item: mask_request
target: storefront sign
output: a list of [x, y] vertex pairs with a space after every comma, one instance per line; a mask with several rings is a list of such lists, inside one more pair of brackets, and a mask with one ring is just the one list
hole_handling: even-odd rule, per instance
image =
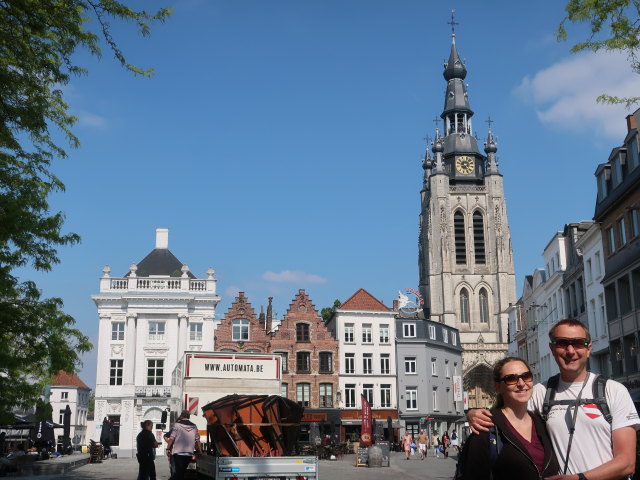
[[259, 356], [226, 354], [222, 355], [188, 355], [185, 376], [193, 378], [232, 378], [236, 379], [240, 378], [255, 379], [280, 379], [280, 365], [281, 357], [278, 355], [263, 355]]
[[301, 421], [304, 422], [318, 422], [327, 421], [328, 417], [326, 413], [325, 413], [304, 412]]
[[453, 385], [454, 401], [462, 401], [463, 399], [462, 381], [462, 377], [460, 376], [453, 376]]

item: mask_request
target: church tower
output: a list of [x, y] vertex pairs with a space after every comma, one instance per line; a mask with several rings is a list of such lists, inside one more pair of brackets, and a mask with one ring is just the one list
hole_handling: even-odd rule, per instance
[[479, 150], [472, 126], [473, 113], [464, 81], [467, 71], [458, 54], [453, 32], [451, 51], [443, 73], [447, 84], [443, 111], [440, 116], [444, 123], [442, 133], [437, 127], [432, 147], [432, 157], [427, 148], [423, 163], [424, 177], [421, 199], [419, 246], [420, 291], [423, 297], [425, 318], [441, 322], [459, 329], [463, 355], [463, 389], [468, 394], [469, 408], [490, 406], [494, 395], [491, 365], [506, 354], [508, 317], [506, 310], [516, 299], [512, 250], [503, 185], [503, 177], [499, 170], [496, 154], [497, 146], [492, 134], [490, 122], [483, 155]]

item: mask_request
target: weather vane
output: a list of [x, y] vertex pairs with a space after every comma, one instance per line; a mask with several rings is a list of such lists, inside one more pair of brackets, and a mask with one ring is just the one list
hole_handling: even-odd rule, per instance
[[440, 118], [437, 116], [436, 116], [433, 121], [435, 123], [436, 127], [436, 128], [440, 128], [439, 127]]
[[459, 25], [459, 23], [455, 21], [455, 15], [454, 17], [455, 11], [455, 9], [452, 9], [451, 12], [451, 21], [446, 23], [451, 25], [452, 32], [452, 36], [455, 36], [455, 26], [458, 25]]

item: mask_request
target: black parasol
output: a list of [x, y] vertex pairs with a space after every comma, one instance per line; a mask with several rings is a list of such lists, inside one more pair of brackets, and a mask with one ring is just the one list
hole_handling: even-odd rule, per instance
[[111, 427], [111, 422], [105, 417], [103, 421], [102, 426], [100, 438], [100, 442], [105, 448], [111, 446], [111, 440], [112, 436]]
[[71, 425], [71, 415], [72, 413], [69, 405], [67, 405], [63, 417], [63, 436], [62, 453], [67, 454], [71, 453], [72, 451], [70, 435]]

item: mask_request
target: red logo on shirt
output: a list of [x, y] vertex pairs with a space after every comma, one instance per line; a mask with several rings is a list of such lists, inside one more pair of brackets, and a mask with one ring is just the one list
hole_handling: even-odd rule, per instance
[[583, 407], [585, 413], [589, 418], [593, 419], [597, 418], [601, 416], [601, 413], [599, 409], [596, 404], [584, 404]]

